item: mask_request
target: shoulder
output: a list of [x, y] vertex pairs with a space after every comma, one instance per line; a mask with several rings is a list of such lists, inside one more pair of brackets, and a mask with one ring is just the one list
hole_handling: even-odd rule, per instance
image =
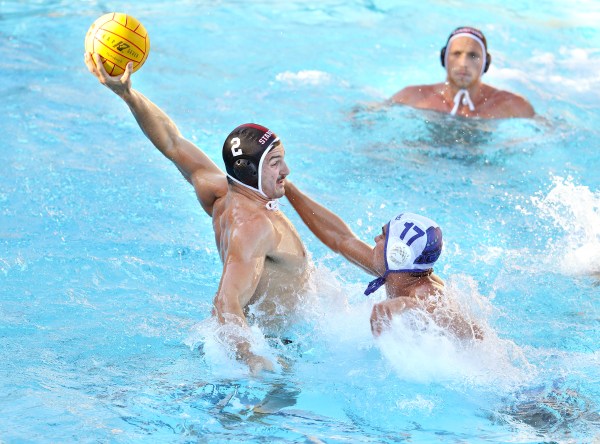
[[388, 100], [392, 103], [397, 103], [402, 104], [413, 105], [422, 99], [429, 97], [433, 94], [435, 94], [436, 88], [439, 84], [433, 84], [429, 85], [415, 85], [406, 87], [395, 94]]
[[228, 187], [226, 176], [218, 173], [212, 174], [207, 174], [200, 172], [195, 172], [190, 176], [190, 181], [194, 188], [197, 197], [203, 208], [209, 215], [213, 216], [213, 208], [217, 200], [227, 195]]
[[413, 292], [414, 296], [420, 299], [426, 299], [436, 294], [442, 294], [444, 291], [445, 285], [442, 279], [435, 274], [431, 274], [428, 279], [422, 280], [424, 281], [414, 287]]
[[534, 117], [535, 113], [533, 106], [523, 97], [517, 94], [508, 91], [502, 90], [487, 86], [490, 90], [488, 97], [490, 98], [489, 103], [494, 109], [497, 118], [527, 118]]

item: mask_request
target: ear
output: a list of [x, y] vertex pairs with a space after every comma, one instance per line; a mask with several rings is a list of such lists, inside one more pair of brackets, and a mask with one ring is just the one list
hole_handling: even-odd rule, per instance
[[440, 54], [440, 59], [442, 67], [446, 68], [445, 67], [445, 60], [446, 46], [445, 46], [441, 49]]

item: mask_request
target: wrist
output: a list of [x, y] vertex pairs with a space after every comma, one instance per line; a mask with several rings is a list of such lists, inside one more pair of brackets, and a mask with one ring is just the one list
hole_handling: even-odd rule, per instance
[[130, 88], [126, 88], [128, 89], [125, 89], [120, 93], [117, 94], [127, 103], [131, 103], [134, 99], [134, 95], [135, 97], [134, 91]]

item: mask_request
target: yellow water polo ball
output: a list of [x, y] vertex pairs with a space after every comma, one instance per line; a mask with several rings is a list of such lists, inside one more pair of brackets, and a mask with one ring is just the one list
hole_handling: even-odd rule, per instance
[[137, 71], [146, 61], [150, 48], [150, 41], [145, 27], [137, 20], [131, 16], [123, 13], [109, 13], [100, 17], [90, 26], [85, 39], [85, 50], [89, 53], [98, 53], [108, 74], [114, 76], [122, 74], [129, 62], [133, 61], [133, 72]]

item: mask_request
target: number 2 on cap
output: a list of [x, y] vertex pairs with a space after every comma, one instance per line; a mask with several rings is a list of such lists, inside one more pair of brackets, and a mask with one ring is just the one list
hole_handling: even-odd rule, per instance
[[234, 157], [242, 154], [242, 150], [243, 149], [239, 148], [240, 144], [240, 139], [237, 137], [236, 137], [231, 140], [232, 147], [231, 145], [231, 148], [232, 154]]

